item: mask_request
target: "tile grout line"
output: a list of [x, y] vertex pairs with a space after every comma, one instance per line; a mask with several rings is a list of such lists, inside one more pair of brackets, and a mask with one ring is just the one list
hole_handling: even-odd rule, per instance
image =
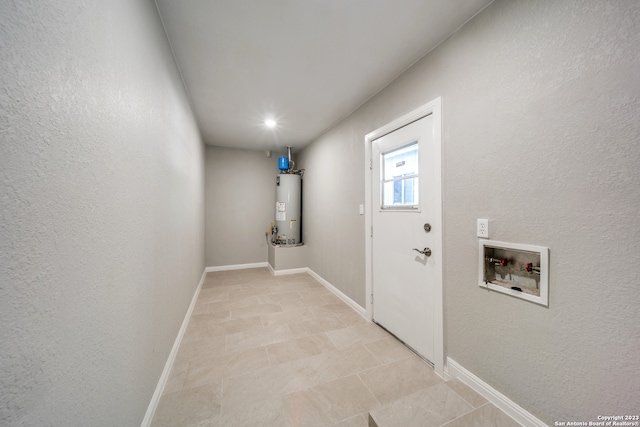
[[[475, 409], [477, 409], [483, 406], [488, 403], [490, 403], [485, 398], [485, 402], [480, 405], [477, 407], [471, 402], [463, 397], [463, 396], [447, 384], [453, 380], [448, 380], [450, 381], [444, 381], [444, 384], [453, 392], [463, 400], [466, 402]], [[464, 386], [466, 386], [466, 384], [462, 383]], [[472, 388], [471, 391], [473, 391]]]
[[[280, 396], [280, 401], [283, 401], [284, 397], [300, 391], [306, 391], [317, 386], [349, 377], [355, 375], [357, 379], [373, 397], [376, 404], [375, 408], [383, 406], [379, 399], [373, 393], [369, 386], [363, 380], [361, 374], [370, 370], [375, 369], [413, 356], [409, 355], [400, 359], [385, 363], [377, 356], [373, 352], [366, 344], [377, 341], [378, 340], [356, 343], [353, 347], [358, 346], [365, 349], [366, 354], [370, 355], [377, 365], [376, 367], [362, 370], [335, 378], [330, 381], [324, 381], [294, 392], [288, 393]], [[331, 339], [330, 335], [325, 331], [316, 332], [311, 334], [295, 337], [291, 328], [294, 322], [286, 322], [282, 324], [290, 334], [292, 338], [281, 342], [292, 341], [314, 336], [324, 335], [335, 348], [327, 351], [323, 351], [317, 354], [304, 357], [300, 359], [295, 359], [291, 362], [303, 361], [306, 359], [318, 356], [330, 352], [343, 350], [352, 346], [352, 345], [342, 348], [337, 348], [335, 341]], [[240, 300], [250, 300], [254, 297], [257, 305], [273, 303], [275, 305], [279, 306], [282, 312], [293, 311], [295, 310], [285, 310], [281, 302], [270, 302], [262, 295], [246, 295]], [[338, 324], [343, 326], [337, 329], [331, 329], [331, 331], [358, 327], [360, 325], [348, 325], [344, 319], [344, 313], [335, 313], [334, 317], [338, 320]], [[220, 409], [221, 414], [225, 406], [223, 405], [225, 392], [225, 384], [229, 387], [229, 378], [221, 378], [220, 383], [221, 398]], [[266, 355], [269, 367], [277, 365], [272, 365], [273, 359], [267, 348], [266, 344], [256, 347], [257, 348], [262, 348]], [[258, 327], [249, 329], [257, 332], [264, 328], [265, 314], [257, 316], [259, 321]], [[224, 339], [224, 354], [229, 354], [229, 341], [228, 336], [232, 334], [225, 334]], [[367, 422], [367, 415], [372, 409], [370, 408], [365, 412], [351, 416], [344, 419], [354, 418], [362, 416]], [[310, 321], [317, 321], [320, 319], [315, 310], [309, 310]], [[244, 279], [241, 283], [246, 290], [252, 284], [250, 279]], [[228, 319], [218, 320], [214, 323], [222, 323], [241, 319], [232, 319], [229, 315]], [[213, 305], [207, 303], [207, 313], [211, 313]], [[316, 305], [318, 306], [329, 305], [333, 304], [325, 299], [323, 304]], [[271, 286], [268, 286], [269, 295], [275, 295]], [[305, 299], [299, 292], [298, 297], [293, 299]], [[350, 307], [349, 313], [359, 314]], [[194, 361], [190, 360], [187, 364], [187, 370]], [[248, 374], [256, 370], [238, 374], [238, 376]], [[291, 282], [279, 282], [286, 285]], [[226, 301], [230, 301], [228, 294]], [[305, 308], [312, 308], [317, 306], [311, 306]], [[470, 404], [467, 400], [463, 398], [464, 401]], [[184, 386], [184, 380], [181, 388], [181, 390]], [[304, 306], [299, 309], [305, 309]], [[236, 286], [234, 284], [229, 286]], [[261, 369], [267, 369], [267, 367]]]
[[[359, 372], [356, 374], [359, 380], [374, 398], [378, 404], [374, 409], [375, 409], [379, 408], [383, 406], [379, 399], [378, 398], [364, 381], [360, 375], [361, 373], [366, 371], [361, 371], [363, 372]], [[369, 409], [367, 412], [369, 415], [372, 409]], [[376, 368], [371, 368], [374, 369]]]
[[491, 402], [485, 402], [485, 403], [481, 405], [476, 408], [475, 407], [469, 411], [458, 416], [444, 423], [437, 427], [446, 427], [446, 425], [451, 423], [457, 420], [462, 417], [469, 415], [490, 403]]

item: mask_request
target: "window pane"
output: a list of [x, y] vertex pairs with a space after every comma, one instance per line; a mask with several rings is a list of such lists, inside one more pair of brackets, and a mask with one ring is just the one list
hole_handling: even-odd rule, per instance
[[393, 183], [393, 204], [402, 204], [403, 197], [402, 186], [402, 181], [396, 181], [394, 182]]
[[417, 206], [419, 202], [418, 197], [418, 143], [415, 142], [410, 145], [401, 148], [381, 155], [383, 169], [382, 192], [382, 207], [410, 207]]
[[400, 203], [396, 203], [394, 199], [395, 195], [394, 186], [395, 188], [395, 182], [388, 182], [383, 184], [383, 206], [390, 206], [397, 205]]
[[414, 202], [414, 196], [413, 192], [414, 184], [413, 186], [414, 180], [415, 179], [408, 179], [404, 181], [403, 180], [404, 186], [403, 197], [404, 195], [403, 202], [406, 204], [413, 204]]
[[387, 181], [396, 177], [418, 174], [418, 147], [417, 142], [410, 145], [383, 155], [384, 167], [384, 180]]

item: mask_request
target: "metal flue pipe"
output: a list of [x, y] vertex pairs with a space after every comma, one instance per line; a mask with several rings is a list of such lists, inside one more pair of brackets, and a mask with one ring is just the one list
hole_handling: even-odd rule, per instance
[[294, 167], [294, 162], [292, 156], [292, 148], [291, 146], [287, 146], [287, 153], [289, 165], [289, 170], [292, 170]]

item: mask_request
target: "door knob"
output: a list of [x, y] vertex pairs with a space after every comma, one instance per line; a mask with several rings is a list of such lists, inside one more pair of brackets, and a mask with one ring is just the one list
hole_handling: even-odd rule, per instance
[[420, 250], [415, 248], [412, 250], [419, 252], [419, 253], [428, 257], [431, 256], [432, 252], [430, 248], [426, 248], [426, 247], [422, 250]]

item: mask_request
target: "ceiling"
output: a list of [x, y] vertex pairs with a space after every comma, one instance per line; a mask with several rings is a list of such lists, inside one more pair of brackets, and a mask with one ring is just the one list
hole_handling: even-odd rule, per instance
[[[301, 149], [355, 110], [491, 2], [492, 0], [177, 0], [155, 0], [194, 109], [200, 131], [205, 142], [212, 145], [260, 150], [280, 150], [287, 146]], [[267, 128], [263, 122], [270, 117], [278, 122], [274, 128]]]

